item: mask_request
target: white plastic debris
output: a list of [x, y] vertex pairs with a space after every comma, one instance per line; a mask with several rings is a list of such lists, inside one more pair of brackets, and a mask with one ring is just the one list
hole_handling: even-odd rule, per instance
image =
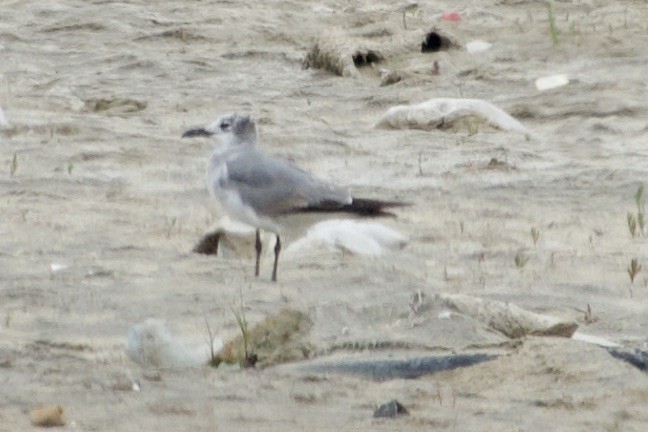
[[378, 223], [341, 219], [334, 219], [321, 222], [310, 228], [305, 235], [290, 245], [286, 251], [286, 255], [302, 254], [306, 251], [312, 250], [319, 246], [323, 246], [330, 250], [340, 249], [361, 256], [378, 256], [388, 250], [401, 248], [407, 243], [407, 239], [401, 234], [392, 229]]
[[570, 81], [568, 75], [564, 74], [555, 75], [547, 76], [536, 79], [535, 84], [536, 88], [540, 91], [543, 91], [567, 85]]
[[430, 130], [449, 125], [462, 118], [473, 116], [478, 117], [495, 127], [502, 129], [521, 133], [528, 137], [533, 134], [517, 120], [501, 109], [486, 101], [478, 99], [444, 98], [435, 98], [418, 104], [408, 105], [400, 105], [389, 108], [374, 127], [389, 127], [397, 129], [415, 129]]
[[313, 12], [319, 13], [332, 14], [335, 12], [333, 9], [327, 6], [323, 5], [316, 5], [312, 7]]
[[[330, 219], [316, 224], [309, 228], [304, 235], [288, 245], [283, 253], [285, 257], [298, 256], [310, 251], [323, 247], [329, 250], [341, 250], [361, 256], [377, 256], [387, 251], [404, 247], [408, 241], [406, 237], [392, 229], [378, 223], [346, 219]], [[219, 250], [234, 246], [237, 238], [249, 240], [254, 238], [255, 228], [233, 220], [226, 215], [210, 228], [214, 231], [220, 231], [229, 237], [229, 243], [225, 240], [221, 248], [219, 244]], [[268, 255], [273, 253], [275, 237], [272, 233], [262, 232], [263, 249]], [[243, 253], [251, 248], [234, 247], [236, 251]], [[231, 253], [229, 250], [223, 253]]]
[[444, 310], [440, 312], [439, 313], [437, 317], [439, 318], [437, 319], [450, 319], [452, 316], [452, 312], [448, 310]]
[[68, 269], [69, 267], [68, 265], [60, 263], [51, 263], [50, 266], [50, 272], [54, 274], [62, 272]]
[[467, 43], [466, 46], [467, 51], [472, 54], [479, 53], [488, 50], [493, 45], [489, 43], [481, 40], [474, 40]]
[[597, 345], [608, 348], [621, 347], [621, 345], [603, 338], [597, 336], [585, 334], [577, 331], [572, 335], [572, 339], [588, 343]]
[[128, 339], [126, 351], [129, 358], [143, 367], [148, 368], [161, 368], [165, 369], [182, 368], [197, 366], [205, 363], [206, 359], [202, 353], [194, 352], [190, 350], [182, 343], [174, 339], [169, 331], [163, 323], [155, 319], [150, 318], [141, 323], [132, 325], [128, 332]]

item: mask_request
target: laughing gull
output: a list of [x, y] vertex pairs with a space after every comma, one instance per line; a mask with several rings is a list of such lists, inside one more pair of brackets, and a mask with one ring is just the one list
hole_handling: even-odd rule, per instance
[[354, 198], [344, 189], [314, 177], [284, 159], [264, 154], [256, 148], [257, 136], [255, 122], [248, 116], [229, 114], [221, 117], [208, 127], [189, 129], [182, 137], [214, 136], [218, 144], [209, 161], [206, 172], [208, 190], [230, 216], [256, 228], [256, 257], [255, 276], [259, 275], [260, 258], [262, 247], [260, 236], [261, 229], [274, 233], [276, 237], [272, 281], [276, 281], [278, 260], [281, 247], [280, 236], [295, 235], [316, 222], [341, 214], [370, 217], [395, 216], [385, 209], [407, 205], [401, 202]]

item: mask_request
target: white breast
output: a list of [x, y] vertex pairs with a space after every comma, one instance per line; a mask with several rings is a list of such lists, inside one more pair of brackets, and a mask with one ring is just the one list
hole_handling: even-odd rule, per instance
[[225, 212], [234, 219], [257, 228], [261, 228], [267, 230], [277, 233], [280, 231], [279, 226], [271, 219], [259, 216], [251, 207], [243, 203], [240, 195], [236, 189], [228, 186], [228, 172], [225, 159], [214, 155], [210, 161], [207, 170], [207, 186], [211, 196], [219, 202]]

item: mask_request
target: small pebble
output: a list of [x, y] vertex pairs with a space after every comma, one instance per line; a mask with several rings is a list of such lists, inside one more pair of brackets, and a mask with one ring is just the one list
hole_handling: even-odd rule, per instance
[[63, 408], [59, 405], [45, 405], [33, 409], [30, 413], [30, 419], [32, 424], [36, 426], [46, 427], [59, 426], [65, 425], [65, 421], [63, 415]]
[[155, 381], [153, 382], [162, 381], [162, 377], [159, 371], [153, 370], [149, 371], [145, 371], [143, 374], [143, 378], [149, 381]]
[[389, 402], [382, 405], [374, 412], [373, 417], [378, 418], [393, 418], [399, 415], [403, 415], [408, 414], [407, 410], [401, 403], [396, 400], [393, 400]]

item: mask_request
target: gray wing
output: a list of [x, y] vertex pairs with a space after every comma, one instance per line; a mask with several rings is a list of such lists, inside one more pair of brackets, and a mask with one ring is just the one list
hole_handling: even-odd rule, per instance
[[220, 187], [236, 189], [244, 203], [254, 208], [257, 213], [271, 216], [290, 213], [306, 207], [316, 206], [324, 203], [342, 205], [351, 203], [352, 199], [347, 191], [343, 189], [313, 177], [308, 173], [296, 167], [285, 160], [275, 157], [265, 155], [257, 151], [253, 150], [240, 154], [234, 159], [227, 162], [227, 179]]

